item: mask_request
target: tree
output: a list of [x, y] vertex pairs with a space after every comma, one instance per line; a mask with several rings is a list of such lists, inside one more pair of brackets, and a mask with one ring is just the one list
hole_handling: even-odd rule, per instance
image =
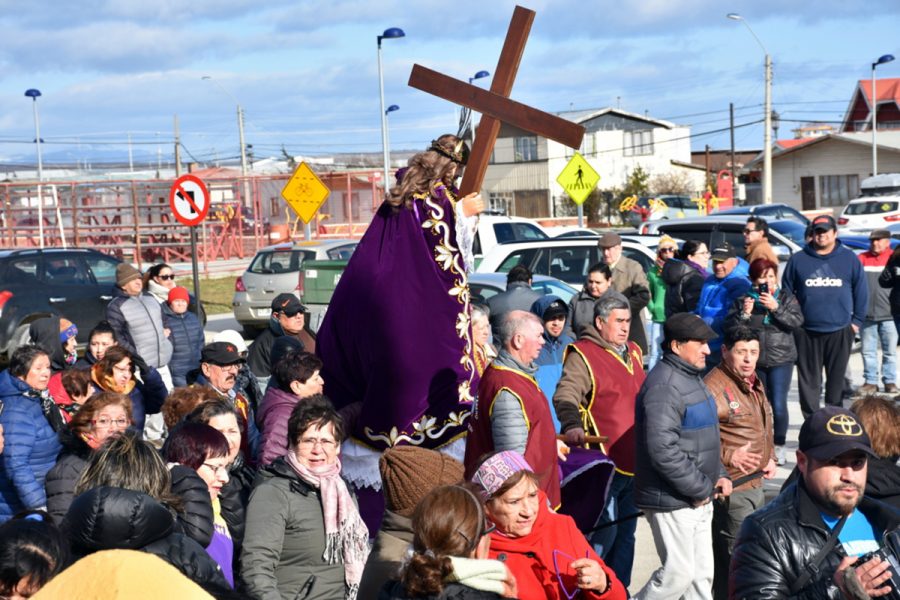
[[676, 171], [655, 175], [651, 180], [649, 185], [650, 189], [654, 195], [672, 194], [675, 195], [688, 195], [695, 191], [692, 179], [689, 174], [683, 171]]
[[643, 169], [640, 165], [637, 165], [631, 173], [627, 177], [625, 185], [622, 190], [622, 195], [625, 197], [634, 195], [639, 196], [646, 196], [649, 191], [648, 183], [650, 177], [648, 172]]

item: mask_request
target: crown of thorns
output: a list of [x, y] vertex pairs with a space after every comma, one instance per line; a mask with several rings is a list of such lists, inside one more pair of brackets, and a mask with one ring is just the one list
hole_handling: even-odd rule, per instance
[[431, 145], [429, 149], [434, 151], [462, 165], [465, 165], [467, 161], [469, 153], [467, 148], [463, 140], [459, 140], [454, 146], [453, 150], [450, 151], [439, 145], [436, 140], [432, 140]]

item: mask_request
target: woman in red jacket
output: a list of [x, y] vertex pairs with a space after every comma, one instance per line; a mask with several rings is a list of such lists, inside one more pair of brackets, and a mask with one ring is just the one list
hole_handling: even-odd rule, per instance
[[550, 509], [546, 496], [538, 487], [537, 478], [528, 464], [520, 454], [510, 451], [503, 451], [490, 456], [480, 465], [473, 478], [486, 504], [484, 513], [497, 529], [491, 533], [490, 557], [505, 562], [516, 580], [520, 600], [572, 600], [580, 590], [579, 598], [590, 600], [624, 600], [628, 597], [625, 588], [612, 571], [595, 553], [569, 516], [557, 514]]

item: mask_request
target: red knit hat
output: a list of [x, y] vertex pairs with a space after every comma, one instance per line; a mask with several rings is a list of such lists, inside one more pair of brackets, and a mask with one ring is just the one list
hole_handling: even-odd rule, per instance
[[168, 297], [168, 301], [170, 304], [175, 300], [183, 300], [189, 303], [190, 301], [189, 291], [185, 288], [180, 286], [176, 286], [169, 291]]

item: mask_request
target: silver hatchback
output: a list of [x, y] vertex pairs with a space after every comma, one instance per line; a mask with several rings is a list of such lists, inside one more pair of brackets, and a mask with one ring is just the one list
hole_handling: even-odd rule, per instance
[[254, 334], [267, 326], [271, 311], [271, 303], [276, 295], [286, 292], [298, 294], [303, 262], [307, 260], [348, 260], [358, 244], [358, 240], [340, 239], [321, 241], [304, 241], [265, 247], [257, 252], [246, 271], [235, 282], [235, 291], [232, 304], [235, 318], [249, 336]]

